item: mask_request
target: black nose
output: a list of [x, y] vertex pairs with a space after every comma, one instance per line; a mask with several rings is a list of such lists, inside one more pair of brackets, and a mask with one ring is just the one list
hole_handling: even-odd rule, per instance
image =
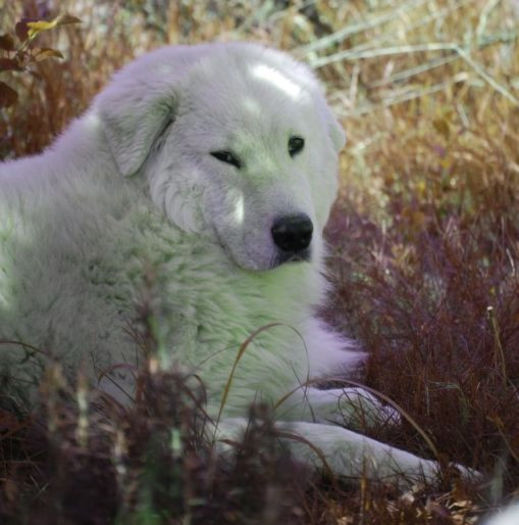
[[272, 236], [275, 244], [282, 250], [288, 252], [299, 252], [307, 248], [310, 244], [312, 238], [313, 226], [312, 222], [308, 216], [304, 214], [296, 214], [298, 215], [284, 216], [276, 219], [271, 229]]

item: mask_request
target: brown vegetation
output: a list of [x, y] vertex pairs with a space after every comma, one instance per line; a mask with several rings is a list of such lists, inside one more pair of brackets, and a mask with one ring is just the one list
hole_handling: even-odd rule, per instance
[[[340, 328], [354, 335], [370, 353], [366, 383], [396, 401], [431, 439], [442, 457], [480, 469], [487, 477], [479, 488], [455, 483], [446, 471], [441, 490], [418, 486], [402, 496], [395, 488], [366, 483], [351, 488], [336, 480], [312, 478], [271, 446], [275, 437], [269, 418], [251, 418], [251, 431], [236, 448], [236, 462], [216, 460], [204, 431], [203, 390], [179, 374], [155, 375], [142, 371], [142, 397], [133, 409], [121, 409], [79, 386], [63, 398], [58, 374], [48, 379], [44, 414], [28, 421], [0, 412], [0, 517], [13, 523], [179, 523], [191, 518], [191, 523], [436, 524], [470, 524], [487, 509], [519, 496], [519, 59], [517, 40], [518, 3], [513, 1], [455, 0], [268, 2], [144, 2], [80, 2], [60, 1], [60, 9], [80, 18], [84, 23], [41, 34], [39, 45], [60, 50], [66, 58], [33, 64], [33, 72], [3, 72], [0, 77], [19, 92], [18, 103], [0, 113], [0, 159], [38, 152], [85, 108], [113, 70], [139, 52], [166, 43], [192, 43], [204, 40], [253, 39], [286, 49], [313, 65], [328, 86], [329, 97], [348, 131], [349, 141], [341, 160], [342, 190], [326, 232], [331, 246], [330, 269], [336, 288], [327, 316]], [[23, 2], [23, 7], [0, 1], [2, 32], [11, 31], [22, 16], [48, 20], [56, 15], [48, 2]], [[398, 429], [379, 428], [373, 435], [425, 456], [432, 454], [415, 428], [405, 423]], [[175, 400], [163, 392], [181, 392]]]

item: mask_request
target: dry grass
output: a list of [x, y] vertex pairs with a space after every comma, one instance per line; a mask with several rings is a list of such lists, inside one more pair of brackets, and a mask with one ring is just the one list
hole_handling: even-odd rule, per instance
[[[341, 160], [342, 191], [326, 232], [332, 248], [330, 267], [337, 289], [327, 313], [334, 324], [356, 336], [370, 353], [366, 383], [391, 397], [416, 420], [445, 458], [482, 469], [487, 481], [478, 488], [451, 483], [447, 472], [440, 492], [422, 486], [403, 496], [393, 488], [362, 483], [356, 488], [299, 475], [298, 467], [272, 449], [272, 427], [253, 418], [250, 435], [236, 448], [237, 462], [218, 463], [203, 435], [200, 391], [174, 410], [163, 390], [166, 384], [185, 394], [190, 391], [178, 375], [153, 377], [154, 388], [131, 410], [92, 404], [85, 419], [74, 404], [61, 405], [48, 393], [45, 423], [21, 422], [1, 412], [0, 515], [22, 524], [22, 503], [36, 523], [178, 523], [189, 514], [193, 523], [427, 524], [470, 524], [485, 510], [519, 495], [519, 204], [519, 61], [517, 41], [518, 2], [511, 0], [378, 0], [275, 2], [162, 2], [97, 2], [92, 6], [65, 0], [59, 8], [83, 19], [84, 25], [42, 35], [42, 45], [59, 48], [67, 59], [39, 64], [34, 76], [24, 73], [1, 76], [21, 93], [19, 105], [0, 113], [0, 157], [8, 158], [38, 151], [83, 110], [114, 69], [142, 51], [164, 43], [190, 43], [206, 40], [251, 39], [287, 49], [314, 66], [327, 85], [330, 99], [348, 129], [349, 141]], [[422, 438], [411, 426], [379, 430], [376, 436], [424, 455], [430, 454]], [[0, 1], [2, 31], [11, 30], [23, 9]], [[44, 2], [24, 2], [24, 16], [48, 17]], [[183, 457], [169, 447], [170, 428], [180, 429]], [[77, 433], [81, 421], [88, 421], [87, 444]]]

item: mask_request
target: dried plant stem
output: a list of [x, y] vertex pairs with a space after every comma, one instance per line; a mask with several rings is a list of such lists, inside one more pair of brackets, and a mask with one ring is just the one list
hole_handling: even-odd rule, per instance
[[328, 56], [318, 58], [310, 62], [313, 68], [319, 68], [332, 63], [343, 60], [353, 61], [363, 59], [369, 59], [384, 56], [407, 54], [419, 52], [440, 51], [452, 51], [454, 45], [451, 43], [432, 42], [423, 44], [393, 46], [380, 48], [375, 48], [363, 50], [349, 50]]
[[479, 76], [480, 76], [490, 85], [503, 96], [515, 105], [519, 105], [519, 100], [509, 91], [505, 87], [500, 84], [491, 76], [476, 62], [471, 58], [467, 52], [458, 45], [454, 44], [453, 48], [465, 62], [470, 65]]
[[[455, 5], [446, 7], [442, 9], [434, 10], [433, 13], [425, 17], [421, 17], [418, 21], [405, 25], [405, 31], [406, 35], [421, 27], [425, 26], [430, 23], [436, 21], [472, 2], [474, 0], [464, 0], [456, 3]], [[348, 53], [354, 53], [376, 48], [395, 39], [395, 34], [394, 29], [383, 33], [368, 41], [353, 47], [346, 52]], [[308, 60], [313, 67], [323, 67], [315, 65], [319, 58], [310, 56]], [[341, 55], [338, 53], [330, 56], [335, 57]], [[324, 59], [329, 57], [320, 57]], [[303, 55], [305, 54], [303, 48]], [[327, 65], [323, 63], [322, 65]]]
[[336, 378], [337, 380], [349, 385], [363, 389], [381, 399], [394, 408], [409, 422], [422, 438], [436, 458], [441, 462], [441, 456], [436, 446], [426, 432], [407, 411], [387, 395], [375, 389], [353, 380], [346, 380], [342, 378]]
[[506, 386], [507, 382], [507, 371], [505, 355], [503, 347], [501, 341], [499, 328], [497, 320], [495, 314], [493, 306], [488, 306], [487, 311], [488, 317], [494, 338], [495, 349], [494, 360], [496, 369], [500, 370], [501, 376], [502, 376], [503, 386]]
[[371, 83], [367, 86], [370, 88], [380, 87], [411, 78], [414, 76], [421, 74], [454, 61], [459, 58], [457, 54], [452, 54], [446, 57], [436, 58], [418, 66], [403, 70], [387, 77]]
[[[426, 44], [408, 45], [353, 52], [348, 51], [323, 58], [326, 63], [337, 60], [355, 60], [385, 56], [406, 54], [431, 51], [450, 51], [455, 53], [448, 56], [421, 66], [422, 69], [412, 68], [403, 72], [403, 78], [414, 75], [440, 65], [454, 60], [458, 57], [462, 58], [475, 72], [497, 92], [514, 104], [519, 106], [519, 99], [484, 70], [482, 66], [471, 58], [468, 52], [455, 43], [447, 43], [435, 42]], [[467, 78], [463, 74], [418, 92], [407, 93], [401, 97], [397, 95], [383, 100], [381, 105], [385, 107], [433, 93], [454, 82], [459, 82]], [[370, 105], [359, 108], [354, 115], [364, 114], [374, 109], [379, 105]], [[314, 67], [319, 67], [324, 64], [318, 60], [313, 63]], [[515, 33], [509, 37], [515, 40], [517, 36]], [[487, 39], [489, 43], [495, 40]]]
[[251, 342], [262, 332], [278, 326], [284, 326], [293, 330], [301, 339], [305, 348], [306, 353], [308, 354], [304, 340], [304, 339], [301, 333], [293, 327], [281, 322], [273, 322], [262, 326], [250, 334], [245, 341], [241, 344], [231, 370], [225, 386], [220, 404], [219, 411], [217, 416], [215, 428], [218, 427], [229, 393], [237, 366]]
[[358, 116], [369, 113], [381, 107], [388, 107], [415, 99], [434, 94], [435, 93], [443, 91], [446, 87], [455, 83], [461, 82], [466, 80], [466, 74], [460, 73], [453, 78], [447, 81], [438, 83], [426, 88], [416, 89], [407, 92], [389, 96], [382, 100], [380, 104], [366, 104], [361, 106], [357, 109], [349, 114], [351, 116]]
[[501, 0], [488, 0], [481, 12], [479, 19], [478, 25], [476, 29], [476, 37], [478, 42], [480, 42], [485, 32], [489, 16], [493, 9], [497, 7]]
[[338, 43], [354, 35], [381, 25], [398, 18], [406, 11], [420, 6], [425, 4], [430, 0], [409, 0], [397, 8], [385, 13], [362, 22], [345, 27], [333, 33], [302, 47], [295, 50], [302, 55], [308, 55], [314, 52], [321, 50]]

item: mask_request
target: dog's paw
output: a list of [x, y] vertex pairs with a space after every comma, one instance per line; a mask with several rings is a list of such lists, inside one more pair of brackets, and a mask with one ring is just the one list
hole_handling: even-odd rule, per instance
[[401, 424], [401, 416], [398, 410], [388, 404], [384, 404], [375, 396], [369, 392], [361, 388], [345, 388], [340, 397], [338, 410], [343, 417], [345, 425], [350, 428], [359, 429], [371, 428], [376, 426], [385, 425], [397, 426]]

